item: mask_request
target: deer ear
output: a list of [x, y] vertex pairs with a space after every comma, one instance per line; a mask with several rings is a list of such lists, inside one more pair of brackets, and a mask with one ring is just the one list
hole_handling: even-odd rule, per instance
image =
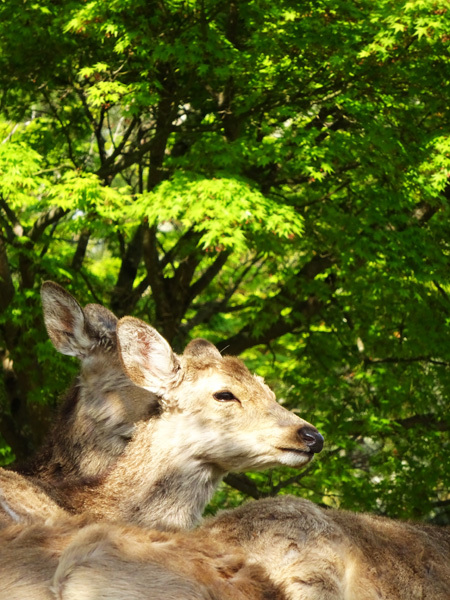
[[132, 317], [125, 317], [118, 321], [117, 330], [117, 337], [120, 357], [125, 371], [129, 378], [136, 384], [158, 395], [164, 395], [165, 392], [178, 383], [181, 377], [181, 369], [180, 362], [165, 339], [154, 329], [142, 321]]
[[204, 359], [208, 358], [217, 360], [217, 359], [221, 360], [222, 356], [217, 348], [210, 342], [205, 339], [201, 338], [193, 339], [186, 347], [183, 356], [191, 358], [200, 358]]
[[89, 335], [83, 311], [78, 302], [63, 288], [54, 282], [46, 281], [41, 288], [41, 297], [43, 308], [44, 319], [48, 334], [53, 344], [58, 351], [63, 354], [82, 358], [92, 345], [92, 341]]
[[107, 348], [116, 347], [116, 332], [118, 320], [116, 316], [110, 311], [101, 305], [97, 304], [87, 304], [83, 311], [87, 325], [87, 329], [91, 337], [96, 341], [97, 345]]

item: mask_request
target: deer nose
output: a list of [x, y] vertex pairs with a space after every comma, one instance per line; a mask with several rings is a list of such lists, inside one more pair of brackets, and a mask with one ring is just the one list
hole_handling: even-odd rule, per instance
[[299, 438], [309, 447], [311, 452], [315, 453], [319, 453], [323, 449], [324, 439], [322, 435], [314, 428], [310, 426], [306, 426], [299, 429], [297, 433]]

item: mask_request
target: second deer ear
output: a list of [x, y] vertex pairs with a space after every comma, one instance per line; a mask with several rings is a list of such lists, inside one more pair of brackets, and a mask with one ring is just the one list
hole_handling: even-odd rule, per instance
[[118, 321], [117, 336], [120, 357], [125, 371], [129, 378], [136, 384], [158, 395], [162, 395], [179, 382], [181, 375], [180, 362], [165, 339], [154, 329], [142, 321], [132, 317], [125, 317]]
[[53, 344], [57, 350], [63, 354], [82, 358], [92, 345], [87, 329], [86, 323], [83, 311], [78, 302], [63, 288], [54, 282], [48, 281], [43, 283], [41, 290], [41, 297], [43, 309], [44, 319], [48, 334]]
[[83, 311], [86, 322], [86, 329], [92, 337], [96, 341], [97, 345], [106, 349], [116, 346], [116, 332], [118, 319], [113, 313], [101, 305], [95, 304], [89, 304], [84, 307]]
[[186, 356], [194, 358], [220, 360], [222, 359], [222, 356], [217, 348], [210, 342], [202, 338], [198, 338], [193, 340], [186, 346], [183, 356], [187, 357]]

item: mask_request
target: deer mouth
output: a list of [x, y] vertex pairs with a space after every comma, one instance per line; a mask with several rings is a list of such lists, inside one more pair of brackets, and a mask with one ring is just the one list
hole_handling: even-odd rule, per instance
[[282, 447], [278, 449], [284, 452], [290, 452], [305, 456], [306, 457], [312, 458], [312, 457], [314, 453], [310, 450], [303, 450], [295, 448], [292, 448]]

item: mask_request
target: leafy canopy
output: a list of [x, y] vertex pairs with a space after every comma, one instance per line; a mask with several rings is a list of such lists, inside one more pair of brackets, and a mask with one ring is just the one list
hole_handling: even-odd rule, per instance
[[132, 313], [154, 324], [178, 350], [194, 336], [206, 336], [230, 353], [239, 354], [273, 386], [282, 402], [318, 426], [326, 436], [327, 450], [304, 472], [282, 469], [269, 474], [231, 476], [212, 507], [239, 502], [243, 496], [294, 492], [322, 503], [401, 516], [448, 520], [450, 468], [445, 458], [449, 447], [449, 226], [450, 220], [449, 55], [450, 10], [445, 0], [340, 0], [307, 2], [252, 0], [247, 2], [110, 0], [55, 2], [40, 0], [0, 5], [0, 351], [3, 366], [0, 388], [0, 460], [27, 457], [43, 438], [58, 398], [77, 366], [56, 354], [44, 332], [38, 293], [43, 279], [58, 280], [81, 301], [103, 303], [120, 315]]

